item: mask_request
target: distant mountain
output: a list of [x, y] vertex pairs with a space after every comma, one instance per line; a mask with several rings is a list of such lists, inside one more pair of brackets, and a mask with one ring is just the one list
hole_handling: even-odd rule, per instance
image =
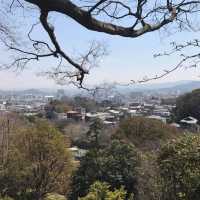
[[[124, 94], [132, 92], [146, 92], [155, 93], [153, 92], [164, 93], [177, 92], [181, 94], [184, 93], [192, 91], [192, 90], [200, 88], [200, 81], [199, 81], [183, 80], [185, 81], [169, 82], [165, 83], [151, 84], [149, 83], [132, 85], [127, 87], [123, 86], [116, 86], [116, 91], [120, 92], [118, 93]], [[11, 94], [20, 95], [28, 94], [39, 95], [56, 95], [57, 91], [56, 89], [46, 88], [36, 89], [32, 88], [34, 89], [18, 90], [7, 90], [9, 91], [4, 90], [0, 90], [0, 95], [7, 95]], [[78, 95], [79, 93], [87, 95], [87, 92], [83, 90], [79, 90], [76, 88], [67, 88], [66, 86], [65, 94], [68, 96]]]
[[42, 91], [39, 89], [26, 89], [28, 90], [15, 91], [19, 94], [31, 94], [36, 95], [47, 94], [47, 92]]
[[141, 84], [133, 85], [126, 87], [118, 87], [118, 90], [123, 93], [132, 92], [167, 92], [165, 93], [171, 92], [175, 92], [177, 91], [181, 93], [189, 92], [195, 89], [196, 89], [200, 88], [200, 81], [196, 81], [184, 80], [185, 81], [170, 82], [166, 83], [152, 84], [144, 83], [146, 84]]
[[184, 93], [189, 92], [193, 90], [198, 89], [200, 88], [200, 81], [190, 81], [190, 82], [183, 84], [177, 85], [170, 88], [164, 88], [161, 90], [179, 91], [180, 93]]
[[25, 95], [29, 94], [36, 95], [46, 95], [53, 94], [53, 92], [51, 92], [47, 90], [48, 91], [37, 89], [28, 89], [24, 90], [7, 90], [9, 91], [0, 90], [0, 94], [3, 95]]

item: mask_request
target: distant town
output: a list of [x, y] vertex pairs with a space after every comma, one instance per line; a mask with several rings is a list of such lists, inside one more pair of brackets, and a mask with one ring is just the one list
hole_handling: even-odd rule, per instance
[[50, 92], [46, 92], [34, 89], [21, 91], [6, 91], [0, 93], [0, 113], [15, 112], [21, 115], [28, 116], [26, 117], [41, 115], [45, 115], [48, 105], [55, 101], [71, 102], [77, 99], [87, 102], [91, 101], [96, 106], [85, 106], [81, 103], [74, 103], [64, 112], [62, 111], [54, 112], [56, 120], [71, 122], [91, 122], [93, 119], [98, 118], [102, 120], [105, 126], [114, 126], [119, 123], [122, 119], [137, 116], [142, 116], [147, 118], [161, 120], [161, 121], [177, 128], [186, 127], [198, 131], [197, 125], [197, 121], [194, 117], [189, 116], [178, 123], [173, 122], [171, 118], [171, 113], [175, 106], [175, 101], [178, 96], [194, 89], [200, 85], [200, 82], [192, 82], [182, 83], [168, 88], [164, 85], [161, 86], [163, 87], [148, 89], [152, 87], [139, 89], [131, 91], [131, 89], [125, 91], [114, 88], [101, 91], [94, 96], [89, 95], [85, 90], [82, 95], [78, 93], [70, 94], [61, 88], [56, 91]]

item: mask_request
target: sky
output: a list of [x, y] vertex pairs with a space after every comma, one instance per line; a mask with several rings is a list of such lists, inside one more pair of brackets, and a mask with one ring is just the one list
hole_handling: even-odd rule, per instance
[[[163, 69], [169, 69], [176, 65], [181, 58], [177, 56], [173, 56], [154, 59], [153, 55], [160, 52], [170, 49], [169, 45], [171, 41], [186, 41], [198, 37], [198, 33], [188, 32], [178, 32], [169, 36], [164, 31], [149, 33], [137, 38], [125, 38], [118, 36], [113, 36], [102, 33], [93, 32], [88, 30], [69, 18], [61, 15], [53, 14], [50, 21], [55, 25], [55, 30], [58, 39], [65, 51], [72, 55], [76, 52], [84, 52], [90, 41], [94, 40], [102, 42], [106, 44], [108, 51], [108, 55], [102, 59], [99, 67], [92, 69], [89, 76], [86, 77], [86, 83], [93, 85], [99, 84], [105, 82], [118, 82], [127, 83], [131, 80], [139, 80], [146, 76], [150, 77], [162, 73]], [[16, 72], [12, 70], [0, 71], [0, 89], [15, 89], [38, 88], [64, 88], [69, 86], [58, 86], [54, 81], [42, 76], [37, 76], [42, 72], [47, 71], [53, 66], [53, 61], [48, 59], [42, 62], [35, 62], [29, 65], [26, 69], [21, 72]], [[189, 69], [182, 68], [167, 76], [152, 83], [169, 82], [183, 80], [200, 80], [199, 76], [200, 74], [197, 68]], [[34, 37], [46, 40], [48, 38], [46, 34], [42, 29], [39, 28], [34, 31], [33, 35]], [[5, 62], [9, 61], [8, 53], [5, 48], [0, 48], [0, 60]], [[31, 24], [36, 20], [35, 16], [26, 18], [28, 26], [19, 32], [26, 33]]]

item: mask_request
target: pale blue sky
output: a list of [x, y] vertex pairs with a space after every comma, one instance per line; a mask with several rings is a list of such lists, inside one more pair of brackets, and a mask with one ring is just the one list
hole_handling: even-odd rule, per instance
[[[167, 36], [164, 32], [158, 33], [160, 32], [149, 33], [141, 37], [132, 39], [130, 38], [124, 38], [117, 36], [112, 36], [102, 33], [98, 33], [87, 30], [69, 18], [59, 15], [52, 16], [52, 22], [54, 23], [57, 36], [60, 42], [67, 52], [72, 53], [77, 50], [80, 52], [85, 49], [89, 41], [94, 40], [105, 42], [108, 45], [109, 55], [105, 57], [99, 68], [93, 69], [88, 77], [87, 76], [86, 82], [90, 84], [96, 84], [104, 82], [112, 82], [116, 81], [121, 82], [128, 82], [132, 79], [136, 80], [141, 79], [144, 75], [151, 76], [162, 73], [162, 69], [169, 69], [175, 65], [179, 60], [179, 58], [175, 56], [153, 59], [153, 54], [169, 49], [169, 43], [175, 40], [182, 41], [186, 41], [193, 38], [197, 38], [198, 34], [186, 32], [182, 33], [177, 33], [171, 36]], [[19, 74], [11, 71], [0, 71], [0, 89], [25, 88], [47, 88], [56, 87], [55, 82], [44, 77], [38, 77], [36, 73], [47, 70], [53, 61], [49, 60], [44, 62], [38, 63], [34, 62], [27, 70], [25, 70]], [[182, 80], [199, 80], [199, 69], [191, 69], [189, 70], [181, 69], [162, 79], [155, 81], [158, 82], [164, 82]], [[46, 37], [46, 33], [37, 28], [34, 34], [35, 37], [44, 38]], [[3, 51], [0, 56], [3, 61], [7, 52]], [[27, 20], [33, 22], [34, 18], [28, 18]]]

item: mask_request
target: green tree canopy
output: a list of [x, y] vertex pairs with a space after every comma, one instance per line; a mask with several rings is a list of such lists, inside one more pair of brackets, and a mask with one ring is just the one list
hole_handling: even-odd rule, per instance
[[110, 185], [104, 182], [102, 183], [98, 181], [97, 181], [90, 187], [89, 192], [87, 195], [87, 196], [81, 198], [78, 200], [124, 200], [126, 196], [126, 193], [124, 189], [123, 188], [117, 189], [116, 189], [113, 191], [110, 190]]
[[128, 118], [121, 122], [116, 132], [113, 137], [118, 139], [125, 140], [126, 142], [134, 144], [137, 147], [141, 149], [145, 149], [149, 150], [156, 149], [159, 147], [162, 142], [166, 142], [167, 139], [174, 138], [178, 135], [178, 133], [177, 129], [173, 128], [168, 125], [165, 124], [159, 120], [146, 118], [142, 117], [135, 117], [131, 118]]
[[179, 121], [186, 117], [191, 116], [197, 118], [199, 121], [200, 119], [200, 89], [196, 89], [198, 90], [195, 90], [190, 93], [188, 93], [177, 98], [176, 103], [176, 108], [174, 110], [174, 116], [176, 121]]
[[174, 140], [163, 147], [158, 158], [158, 163], [160, 170], [161, 179], [161, 183], [163, 190], [163, 195], [162, 200], [199, 200], [200, 196], [200, 136], [188, 135], [176, 140]]
[[110, 146], [102, 150], [97, 151], [93, 150], [89, 151], [86, 155], [81, 161], [80, 166], [76, 172], [73, 177], [72, 184], [72, 189], [70, 197], [71, 199], [76, 200], [80, 197], [84, 197], [89, 191], [90, 186], [97, 181], [106, 182], [111, 185], [111, 189], [120, 189], [123, 185], [126, 192], [129, 197], [132, 193], [137, 194], [137, 168], [139, 165], [139, 157], [133, 145], [127, 145], [115, 140]]
[[101, 120], [97, 118], [98, 119], [94, 119], [91, 123], [89, 127], [89, 129], [87, 133], [87, 136], [91, 147], [96, 148], [98, 148], [100, 144], [99, 142], [99, 138], [102, 132], [103, 128], [103, 124], [102, 120]]
[[95, 100], [88, 97], [79, 96], [75, 96], [73, 100], [73, 105], [76, 107], [81, 107], [85, 108], [87, 112], [93, 111], [97, 109], [98, 107], [98, 105], [96, 101]]
[[50, 119], [56, 119], [57, 117], [57, 113], [65, 113], [72, 109], [72, 106], [68, 102], [60, 100], [53, 100], [49, 102], [45, 107], [45, 113], [47, 118]]

